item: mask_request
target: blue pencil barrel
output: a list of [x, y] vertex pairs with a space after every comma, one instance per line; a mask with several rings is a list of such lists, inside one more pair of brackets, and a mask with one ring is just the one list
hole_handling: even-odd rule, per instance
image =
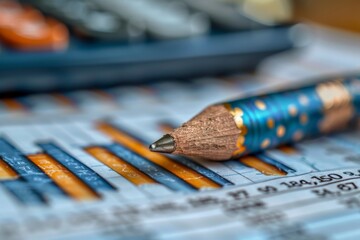
[[237, 148], [233, 153], [233, 157], [238, 157], [261, 150], [271, 148], [286, 143], [298, 141], [306, 137], [333, 132], [342, 129], [348, 125], [359, 116], [360, 110], [360, 78], [351, 78], [347, 79], [324, 82], [294, 90], [285, 91], [247, 98], [224, 103], [226, 107], [234, 117], [235, 122], [241, 133], [237, 141]]

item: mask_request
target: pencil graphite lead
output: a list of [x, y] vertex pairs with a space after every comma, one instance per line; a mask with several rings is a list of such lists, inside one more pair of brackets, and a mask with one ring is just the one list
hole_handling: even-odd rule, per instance
[[175, 142], [173, 137], [168, 134], [166, 135], [165, 135], [161, 138], [153, 143], [149, 146], [149, 149], [154, 152], [171, 153], [175, 150]]

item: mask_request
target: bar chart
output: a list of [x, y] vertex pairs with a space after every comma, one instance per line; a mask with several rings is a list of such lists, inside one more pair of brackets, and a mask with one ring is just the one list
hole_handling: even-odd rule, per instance
[[[306, 150], [307, 147], [289, 146], [283, 146], [278, 149], [221, 163], [194, 160], [179, 156], [170, 156], [148, 151], [147, 143], [142, 137], [130, 132], [132, 127], [125, 128], [116, 121], [69, 121], [63, 124], [51, 122], [41, 126], [45, 129], [41, 134], [36, 126], [22, 126], [34, 136], [30, 139], [20, 139], [16, 133], [17, 125], [4, 132], [0, 129], [0, 185], [15, 199], [17, 204], [30, 205], [50, 205], [54, 202], [61, 201], [101, 201], [110, 194], [125, 194], [127, 200], [160, 197], [168, 195], [193, 193], [197, 191], [208, 191], [238, 185], [260, 182], [270, 179], [319, 171], [312, 168], [308, 162], [296, 160], [304, 157], [301, 148]], [[354, 166], [353, 162], [343, 161], [339, 167]], [[22, 145], [32, 147], [25, 147], [25, 152], [21, 150]]]
[[[116, 188], [92, 169], [78, 159], [67, 152], [53, 140], [49, 141], [40, 140], [33, 143], [39, 148], [41, 152], [26, 154], [22, 152], [15, 145], [5, 138], [0, 138], [0, 164], [1, 184], [21, 202], [28, 204], [46, 203], [54, 198], [70, 198], [78, 201], [97, 200], [101, 198], [101, 192], [116, 191]], [[148, 185], [157, 186], [161, 185], [170, 191], [188, 193], [200, 190], [216, 189], [236, 184], [217, 173], [194, 161], [182, 157], [172, 158], [156, 153], [150, 152], [144, 143], [107, 122], [96, 123], [95, 129], [114, 141], [107, 144], [95, 145], [91, 144], [82, 147], [83, 151], [111, 169], [135, 186]], [[284, 170], [265, 162], [251, 160], [248, 164], [263, 173], [285, 175]], [[241, 159], [238, 164], [244, 163], [246, 166], [246, 159]]]
[[[21, 115], [39, 117], [39, 123], [35, 121], [36, 128], [31, 124], [21, 123], [19, 127], [15, 126], [0, 129], [0, 182], [2, 187], [17, 204], [50, 206], [53, 202], [64, 201], [82, 201], [93, 202], [104, 200], [110, 195], [123, 201], [131, 201], [137, 199], [150, 199], [168, 196], [220, 189], [238, 185], [245, 185], [282, 177], [293, 176], [330, 169], [357, 166], [356, 161], [347, 161], [342, 159], [354, 159], [347, 155], [346, 148], [330, 161], [315, 161], [311, 156], [327, 156], [327, 151], [340, 141], [332, 138], [331, 143], [318, 142], [315, 150], [312, 142], [291, 146], [283, 146], [277, 149], [225, 162], [211, 162], [177, 156], [169, 156], [151, 152], [147, 149], [150, 141], [171, 130], [188, 117], [177, 114], [177, 110], [192, 113], [198, 111], [188, 102], [202, 100], [210, 102], [204, 94], [212, 90], [214, 97], [219, 92], [231, 96], [240, 90], [234, 87], [241, 84], [235, 79], [226, 85], [214, 82], [214, 86], [198, 88], [192, 92], [179, 92], [177, 101], [173, 101], [171, 94], [154, 95], [160, 88], [163, 93], [167, 86], [130, 87], [125, 89], [100, 89], [66, 93], [47, 94], [0, 100], [0, 119], [12, 119], [21, 121]], [[81, 117], [58, 122], [58, 116], [69, 116], [82, 113]], [[140, 112], [128, 107], [130, 101], [143, 108]], [[153, 103], [160, 104], [158, 109], [151, 108]], [[97, 109], [96, 115], [92, 109]], [[29, 136], [23, 137], [23, 132]], [[41, 117], [50, 113], [46, 118]]]

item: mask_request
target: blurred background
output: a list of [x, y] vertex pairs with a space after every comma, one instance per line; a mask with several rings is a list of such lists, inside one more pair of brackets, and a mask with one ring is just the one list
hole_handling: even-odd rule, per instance
[[[327, 68], [326, 73], [337, 74], [344, 72], [356, 71], [358, 58], [352, 59], [357, 50], [357, 35], [360, 30], [359, 1], [351, 0], [340, 1], [332, 0], [140, 0], [24, 0], [18, 1], [0, 0], [0, 92], [5, 96], [9, 96], [39, 92], [97, 88], [162, 81], [187, 81], [194, 78], [206, 76], [231, 76], [241, 73], [256, 73], [277, 74], [278, 61], [295, 62], [305, 54], [325, 59], [319, 61], [330, 62], [341, 61], [349, 64], [334, 64], [342, 69]], [[315, 55], [324, 49], [328, 52], [324, 55]], [[288, 74], [291, 78], [300, 78], [295, 74]], [[285, 51], [280, 60], [276, 56]], [[325, 71], [320, 71], [319, 76], [323, 76]], [[268, 59], [274, 59], [270, 64]]]

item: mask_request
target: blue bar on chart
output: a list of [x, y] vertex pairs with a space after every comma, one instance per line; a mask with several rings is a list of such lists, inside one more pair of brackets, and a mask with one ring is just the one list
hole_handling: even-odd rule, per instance
[[59, 197], [67, 197], [64, 191], [55, 184], [44, 172], [25, 157], [22, 153], [6, 140], [4, 138], [0, 138], [0, 156], [4, 162], [5, 162], [13, 169], [36, 191], [46, 198]]
[[209, 169], [204, 167], [197, 163], [187, 158], [181, 156], [177, 156], [175, 157], [170, 157], [171, 159], [180, 163], [188, 167], [201, 174], [210, 179], [218, 184], [222, 186], [231, 186], [235, 184], [233, 183], [228, 180], [224, 178], [218, 174]]
[[45, 199], [38, 193], [32, 189], [30, 185], [26, 182], [7, 164], [2, 160], [0, 160], [0, 184], [17, 200], [23, 204], [28, 205], [40, 205], [45, 203]]
[[22, 204], [29, 205], [41, 205], [45, 204], [45, 199], [38, 193], [33, 190], [28, 183], [21, 179], [16, 179], [12, 180], [4, 180], [0, 182], [9, 192], [15, 196], [17, 200], [19, 200]]
[[69, 154], [61, 148], [55, 144], [50, 142], [44, 143], [38, 143], [38, 146], [43, 149], [43, 151], [49, 155], [68, 169], [75, 175], [91, 188], [96, 191], [104, 191], [115, 190], [115, 188], [103, 178], [91, 169], [75, 158]]
[[192, 192], [196, 191], [196, 189], [178, 177], [159, 166], [130, 150], [126, 148], [119, 144], [114, 143], [104, 146], [106, 148], [117, 156], [135, 167], [156, 181], [175, 191]]
[[70, 171], [65, 167], [50, 156], [46, 154], [42, 153], [38, 153], [36, 154], [32, 154], [27, 156], [29, 160], [30, 160], [35, 164], [43, 171], [65, 192], [73, 199], [79, 201], [91, 201], [99, 199], [101, 197], [95, 191], [88, 186]]

